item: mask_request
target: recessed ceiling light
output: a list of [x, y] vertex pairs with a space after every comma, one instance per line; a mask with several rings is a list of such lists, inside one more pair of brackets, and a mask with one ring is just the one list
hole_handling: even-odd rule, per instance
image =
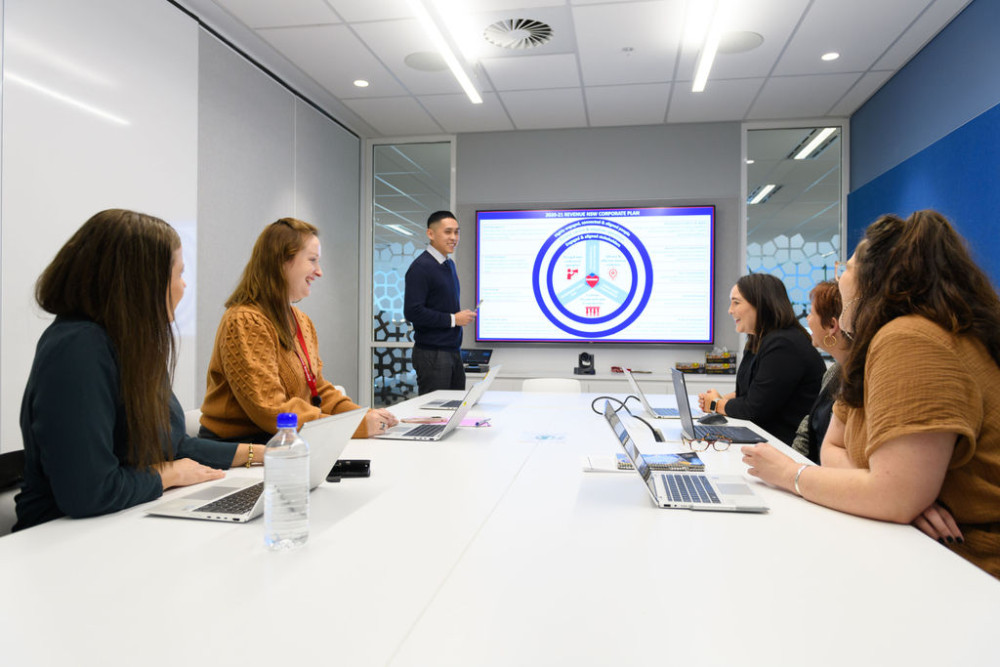
[[368, 81], [362, 79], [358, 79], [353, 82], [353, 85], [360, 88], [365, 88], [369, 86], [370, 85]]
[[824, 61], [832, 61], [838, 59], [840, 56], [840, 54], [836, 52], [829, 52], [822, 55], [821, 58]]
[[756, 162], [752, 159], [746, 159], [745, 163], [748, 165], [754, 164]]

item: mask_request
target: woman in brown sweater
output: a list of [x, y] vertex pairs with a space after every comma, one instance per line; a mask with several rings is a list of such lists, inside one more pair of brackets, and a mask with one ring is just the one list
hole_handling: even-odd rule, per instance
[[960, 236], [939, 213], [921, 210], [906, 220], [886, 215], [870, 225], [839, 282], [843, 305], [840, 327], [854, 339], [844, 366], [842, 387], [821, 451], [822, 466], [803, 466], [768, 445], [742, 448], [750, 474], [819, 504], [861, 516], [914, 525], [996, 577], [1000, 577], [1000, 391], [1000, 301], [985, 273], [973, 262]]
[[[245, 442], [266, 442], [276, 431], [276, 418], [279, 413], [292, 412], [298, 414], [300, 424], [320, 417], [352, 410], [360, 407], [323, 377], [316, 332], [310, 318], [292, 304], [310, 295], [312, 282], [323, 275], [319, 265], [321, 251], [317, 227], [294, 218], [283, 218], [267, 226], [257, 240], [239, 284], [225, 304], [227, 308], [219, 325], [208, 370], [207, 390], [202, 409], [200, 436], [204, 437]], [[384, 431], [398, 420], [387, 410], [370, 410], [354, 437], [367, 437]]]

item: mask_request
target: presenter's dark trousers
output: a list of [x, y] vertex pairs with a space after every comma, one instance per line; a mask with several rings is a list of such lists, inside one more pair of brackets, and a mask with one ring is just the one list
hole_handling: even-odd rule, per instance
[[465, 390], [465, 374], [460, 352], [456, 350], [443, 350], [414, 347], [411, 354], [412, 364], [417, 376], [418, 394], [423, 395], [439, 389], [450, 389]]

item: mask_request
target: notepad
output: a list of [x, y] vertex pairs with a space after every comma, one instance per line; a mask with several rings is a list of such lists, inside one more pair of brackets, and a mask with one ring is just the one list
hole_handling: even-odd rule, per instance
[[[642, 454], [643, 460], [650, 469], [656, 471], [694, 471], [701, 472], [705, 470], [705, 465], [695, 452], [679, 452], [681, 453], [657, 454]], [[633, 470], [633, 465], [624, 453], [618, 453], [616, 457], [618, 470]]]

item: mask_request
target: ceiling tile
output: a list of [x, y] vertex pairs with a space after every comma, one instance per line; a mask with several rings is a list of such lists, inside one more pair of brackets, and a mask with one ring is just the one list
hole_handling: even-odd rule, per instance
[[[406, 92], [391, 74], [369, 51], [346, 25], [294, 28], [282, 28], [262, 30], [258, 33], [300, 68], [333, 94], [341, 99], [374, 96], [397, 96]], [[353, 81], [357, 79], [367, 79], [371, 85], [364, 89], [355, 88]]]
[[[354, 28], [357, 34], [379, 61], [395, 74], [399, 82], [414, 95], [455, 93], [462, 93], [462, 88], [449, 69], [430, 72], [414, 69], [405, 63], [405, 58], [412, 53], [434, 51], [434, 47], [429, 43], [419, 22], [414, 19], [358, 23]], [[485, 86], [479, 85], [481, 91]]]
[[585, 95], [590, 126], [662, 125], [666, 115], [667, 105], [670, 94], [671, 84], [632, 84], [620, 86], [593, 86], [585, 88]]
[[500, 93], [501, 99], [515, 125], [515, 130], [584, 127], [587, 123], [583, 98], [580, 88], [531, 91], [521, 91]]
[[[896, 39], [919, 14], [926, 3], [909, 0], [882, 0], [876, 3], [869, 0], [840, 0], [836, 2], [813, 2], [773, 72], [778, 76], [803, 74], [849, 72], [863, 72], [871, 68], [884, 52], [886, 45]], [[828, 62], [821, 61], [819, 56], [830, 51], [840, 53], [840, 59]]]
[[345, 100], [345, 105], [361, 116], [384, 136], [393, 136], [400, 137], [442, 133], [442, 129], [412, 97], [398, 97], [394, 98]]
[[969, 4], [970, 0], [935, 0], [902, 37], [889, 47], [888, 51], [875, 64], [874, 69], [885, 70], [896, 70], [903, 66], [918, 51], [935, 36], [942, 26], [948, 23]]
[[[727, 79], [765, 77], [769, 75], [785, 47], [808, 4], [808, 0], [783, 0], [779, 3], [769, 0], [742, 0], [737, 3], [728, 3], [722, 29], [727, 32], [750, 32], [759, 34], [764, 40], [761, 45], [749, 51], [737, 53], [718, 52], [709, 79]], [[701, 45], [692, 47], [686, 43], [680, 57], [677, 77], [688, 82], [693, 80]]]
[[342, 22], [323, 0], [283, 0], [279, 3], [272, 0], [216, 0], [216, 3], [223, 7], [251, 28], [338, 23]]
[[683, 18], [683, 3], [656, 1], [573, 7], [573, 14], [583, 76], [585, 85], [613, 85], [618, 84], [668, 82], [672, 80]]
[[667, 118], [667, 122], [701, 122], [734, 121], [742, 120], [765, 80], [761, 78], [748, 79], [720, 80], [710, 79], [704, 92], [692, 93], [690, 82], [679, 83], [675, 85]]
[[481, 61], [495, 90], [518, 90], [573, 87], [580, 85], [579, 69], [576, 57], [571, 54], [543, 55], [485, 59]]
[[866, 73], [827, 113], [832, 116], [849, 116], [862, 106], [892, 75], [893, 71], [875, 71]]
[[501, 105], [496, 93], [483, 93], [483, 104], [477, 105], [471, 104], [466, 95], [445, 95], [423, 96], [418, 98], [420, 102], [437, 122], [448, 133], [478, 132], [512, 130], [514, 126]]
[[[336, 10], [345, 21], [350, 22], [373, 21], [406, 18], [413, 18], [413, 12], [407, 0], [326, 0], [326, 2]], [[268, 0], [275, 4], [280, 4], [272, 0]]]
[[765, 83], [760, 95], [753, 104], [747, 117], [748, 120], [760, 120], [806, 118], [822, 117], [854, 84], [860, 78], [860, 74], [847, 73], [842, 74], [778, 77], [772, 77]]

